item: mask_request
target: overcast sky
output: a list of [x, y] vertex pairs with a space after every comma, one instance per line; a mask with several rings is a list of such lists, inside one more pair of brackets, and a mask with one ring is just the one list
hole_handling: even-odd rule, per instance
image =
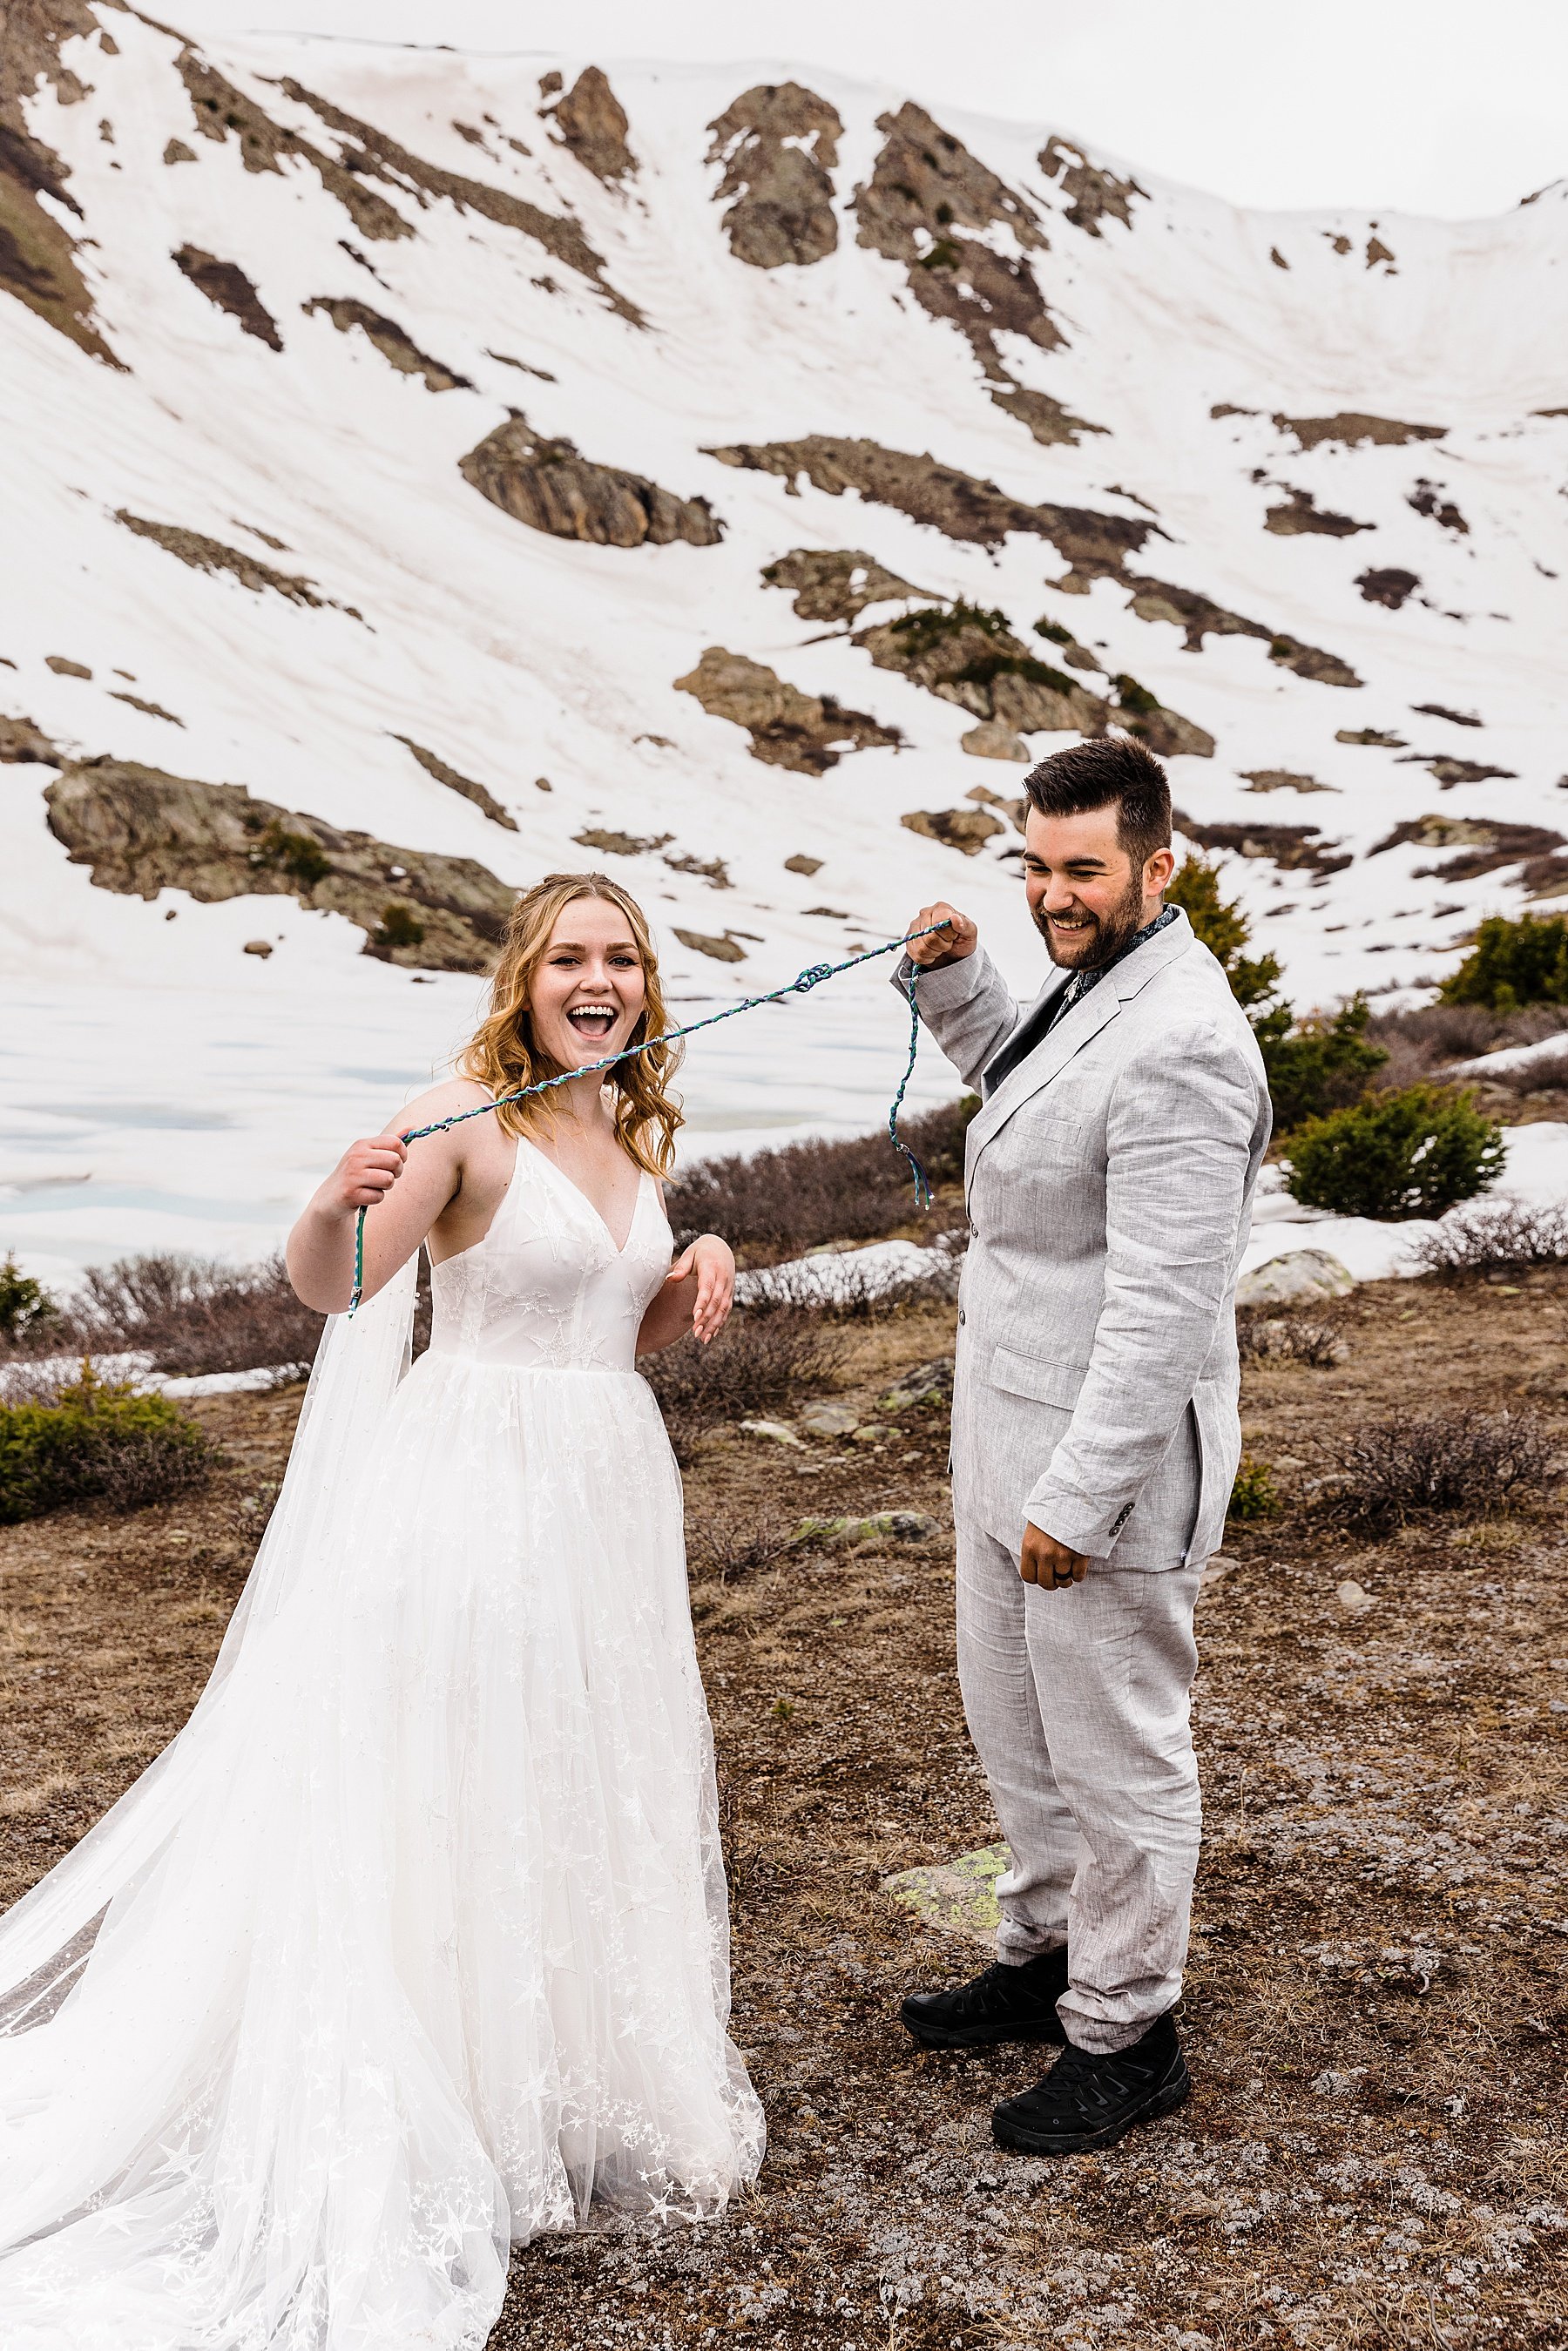
[[1568, 6], [1552, 0], [1318, 0], [1283, 8], [1261, 0], [806, 0], [769, 11], [722, 0], [167, 0], [155, 13], [200, 38], [231, 31], [308, 29], [331, 36], [527, 52], [561, 48], [607, 65], [619, 57], [736, 63], [766, 57], [894, 83], [935, 109], [946, 103], [1071, 131], [1145, 168], [1253, 205], [1418, 210], [1458, 218], [1500, 211], [1568, 170]]

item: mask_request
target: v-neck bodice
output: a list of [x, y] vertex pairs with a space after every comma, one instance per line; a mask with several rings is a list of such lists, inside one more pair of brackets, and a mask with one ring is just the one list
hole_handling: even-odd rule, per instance
[[643, 1174], [626, 1241], [619, 1250], [602, 1216], [576, 1185], [546, 1155], [520, 1140], [507, 1191], [483, 1240], [434, 1268], [432, 1353], [530, 1369], [632, 1370], [642, 1317], [670, 1269], [672, 1236], [652, 1178]]

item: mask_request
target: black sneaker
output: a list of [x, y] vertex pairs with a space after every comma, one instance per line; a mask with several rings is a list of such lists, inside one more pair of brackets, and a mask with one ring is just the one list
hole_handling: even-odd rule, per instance
[[1061, 2155], [1101, 2148], [1117, 2142], [1138, 2123], [1174, 2110], [1190, 2095], [1190, 2081], [1170, 2014], [1159, 2018], [1138, 2042], [1117, 2053], [1097, 2054], [1069, 2043], [1049, 2074], [1038, 2086], [997, 2106], [992, 2119], [997, 2142], [1012, 2149], [1043, 2155]]
[[1065, 2043], [1066, 2034], [1054, 2005], [1069, 1985], [1066, 1947], [1058, 1947], [1019, 1965], [992, 1964], [977, 1979], [949, 1991], [912, 1994], [902, 2002], [901, 2021], [921, 2046], [936, 2049], [975, 2048], [1025, 2042]]

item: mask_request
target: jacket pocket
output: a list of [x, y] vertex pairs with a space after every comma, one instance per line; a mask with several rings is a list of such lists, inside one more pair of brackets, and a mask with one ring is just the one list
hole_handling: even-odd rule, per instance
[[1071, 1411], [1074, 1406], [1087, 1373], [1088, 1364], [1045, 1361], [1000, 1346], [993, 1352], [988, 1375], [988, 1384], [1006, 1392]]

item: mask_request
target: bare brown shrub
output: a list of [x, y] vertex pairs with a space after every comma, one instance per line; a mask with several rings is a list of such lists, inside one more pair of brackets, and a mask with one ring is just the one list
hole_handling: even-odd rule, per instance
[[1367, 1040], [1387, 1050], [1390, 1059], [1373, 1081], [1379, 1091], [1406, 1087], [1461, 1062], [1500, 1050], [1541, 1042], [1568, 1027], [1568, 1006], [1535, 1005], [1502, 1013], [1483, 1005], [1438, 1002], [1374, 1016], [1367, 1026]]
[[1568, 1211], [1555, 1207], [1535, 1207], [1519, 1201], [1504, 1199], [1470, 1207], [1444, 1220], [1413, 1247], [1410, 1259], [1420, 1270], [1449, 1281], [1496, 1272], [1519, 1272], [1568, 1262]]
[[1369, 1528], [1399, 1524], [1410, 1519], [1457, 1510], [1481, 1511], [1542, 1493], [1552, 1485], [1553, 1444], [1542, 1422], [1530, 1413], [1477, 1416], [1460, 1411], [1422, 1416], [1402, 1414], [1364, 1424], [1342, 1439], [1329, 1455], [1330, 1472], [1320, 1489], [1320, 1507], [1341, 1522]]
[[1342, 1363], [1349, 1352], [1343, 1319], [1328, 1305], [1313, 1316], [1282, 1314], [1266, 1306], [1237, 1309], [1238, 1346], [1242, 1363], [1298, 1362], [1318, 1369]]
[[50, 1353], [98, 1355], [141, 1352], [152, 1357], [152, 1368], [171, 1375], [243, 1371], [275, 1366], [303, 1374], [314, 1358], [324, 1319], [297, 1300], [279, 1255], [248, 1267], [170, 1254], [148, 1254], [93, 1269], [46, 1332]]
[[689, 1460], [696, 1439], [707, 1429], [723, 1423], [770, 1413], [788, 1397], [829, 1384], [843, 1359], [847, 1339], [814, 1310], [793, 1304], [736, 1309], [720, 1334], [705, 1348], [689, 1336], [639, 1362], [665, 1416], [678, 1460]]

